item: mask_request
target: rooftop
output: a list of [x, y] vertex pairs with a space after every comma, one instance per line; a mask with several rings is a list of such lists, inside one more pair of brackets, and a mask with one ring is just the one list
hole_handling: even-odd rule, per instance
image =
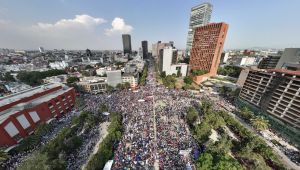
[[24, 98], [32, 96], [32, 95], [37, 93], [41, 93], [47, 90], [57, 87], [62, 86], [59, 84], [58, 84], [51, 83], [47, 84], [33, 88], [26, 90], [10, 95], [3, 97], [0, 98], [0, 107], [1, 107], [5, 105], [10, 104], [10, 103], [18, 101]]
[[1, 112], [0, 113], [0, 123], [4, 121], [10, 116], [25, 109], [31, 108], [48, 101], [54, 98], [55, 98], [60, 95], [65, 93], [66, 92], [71, 91], [69, 90], [73, 89], [66, 86], [62, 86], [64, 87], [60, 89], [50, 93], [46, 94], [42, 96], [29, 101], [20, 103], [11, 107], [10, 108], [5, 110]]
[[289, 70], [283, 69], [270, 69], [266, 71], [269, 72], [275, 72], [287, 74], [293, 75], [297, 75], [300, 76], [300, 70], [296, 71]]

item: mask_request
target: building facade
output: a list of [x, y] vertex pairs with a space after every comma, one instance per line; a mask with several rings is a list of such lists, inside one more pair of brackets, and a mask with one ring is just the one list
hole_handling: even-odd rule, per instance
[[122, 34], [123, 48], [123, 50], [124, 54], [128, 53], [126, 54], [131, 54], [132, 50], [131, 43], [131, 36], [128, 34]]
[[146, 41], [142, 41], [142, 45], [141, 43], [142, 47], [142, 53], [143, 57], [141, 58], [146, 59], [148, 59], [148, 42]]
[[125, 72], [122, 76], [122, 83], [126, 83], [127, 82], [129, 83], [131, 88], [136, 88], [138, 86], [139, 80], [139, 73], [137, 72], [132, 74], [126, 73]]
[[174, 47], [168, 46], [170, 47], [166, 47], [160, 51], [159, 64], [158, 62], [159, 71], [161, 72], [165, 72], [167, 76], [168, 75], [176, 74], [176, 76], [179, 72], [181, 76], [186, 76], [187, 72], [187, 69], [188, 65], [184, 63], [178, 63], [178, 50]]
[[260, 69], [274, 69], [276, 66], [281, 57], [281, 55], [268, 55], [268, 56], [264, 58], [259, 62], [258, 67]]
[[220, 62], [220, 59], [227, 33], [228, 28], [228, 24], [224, 23], [213, 23], [205, 26], [199, 27], [195, 29], [194, 36], [193, 46], [191, 51], [190, 64], [190, 69], [195, 70], [203, 70], [208, 73], [200, 76], [194, 76], [194, 81], [199, 84], [200, 83], [208, 78], [217, 74], [217, 70]]
[[107, 84], [111, 86], [116, 87], [118, 83], [119, 84], [122, 83], [121, 72], [121, 70], [113, 70], [111, 71], [106, 71], [107, 77]]
[[286, 48], [283, 53], [276, 66], [276, 69], [280, 69], [281, 68], [285, 66], [283, 65], [290, 64], [299, 64], [300, 62], [300, 48]]
[[189, 25], [187, 40], [186, 49], [187, 47], [187, 55], [190, 55], [190, 51], [192, 47], [194, 35], [195, 28], [208, 24], [210, 21], [212, 10], [212, 5], [208, 3], [204, 3], [191, 8], [191, 9]]
[[270, 70], [261, 71], [255, 70], [250, 70], [246, 80], [243, 86], [239, 95], [241, 99], [253, 105], [262, 109], [263, 111], [272, 116], [287, 123], [293, 127], [299, 129], [300, 127], [300, 71], [294, 71], [279, 69], [272, 69]]
[[21, 141], [24, 138], [34, 132], [34, 131], [39, 124], [44, 123], [55, 117], [60, 117], [64, 114], [68, 113], [75, 104], [75, 92], [74, 88], [70, 88], [66, 86], [60, 84], [56, 84], [52, 83], [37, 87], [15, 94], [1, 98], [0, 99], [0, 147], [7, 147], [15, 145]]
[[105, 92], [107, 91], [107, 81], [105, 77], [83, 77], [80, 82], [77, 83], [78, 86], [82, 87], [82, 88], [85, 92], [95, 94]]

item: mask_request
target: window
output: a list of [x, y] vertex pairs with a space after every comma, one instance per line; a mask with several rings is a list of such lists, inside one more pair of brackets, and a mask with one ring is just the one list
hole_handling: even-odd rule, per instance
[[23, 113], [22, 115], [18, 116], [17, 119], [23, 128], [24, 129], [26, 129], [31, 126], [29, 122], [25, 116], [24, 115]]
[[29, 112], [29, 114], [35, 123], [39, 121], [40, 119], [40, 118], [36, 111], [32, 111], [34, 112]]
[[12, 122], [9, 122], [4, 128], [8, 134], [12, 137], [13, 137], [18, 134], [19, 134], [19, 131], [18, 130]]

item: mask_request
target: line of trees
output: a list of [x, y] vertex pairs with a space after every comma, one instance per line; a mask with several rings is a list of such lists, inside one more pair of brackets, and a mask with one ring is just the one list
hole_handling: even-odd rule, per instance
[[[200, 105], [189, 108], [187, 114], [186, 118], [196, 141], [197, 141], [200, 147], [201, 156], [196, 160], [196, 165], [197, 169], [285, 169], [279, 158], [267, 144], [261, 139], [242, 125], [230, 115], [226, 112], [222, 111], [215, 111], [211, 102], [204, 100]], [[219, 140], [215, 142], [210, 142], [209, 137], [212, 129], [216, 130], [220, 136]], [[225, 130], [225, 125], [234, 133], [237, 138], [237, 140], [230, 138]]]
[[220, 75], [228, 76], [232, 77], [237, 78], [239, 77], [240, 73], [242, 70], [242, 68], [235, 66], [230, 65], [223, 67], [219, 67], [217, 73]]
[[0, 74], [0, 80], [10, 82], [14, 82], [15, 80], [13, 76], [12, 76], [10, 72], [7, 72], [3, 75]]
[[[111, 113], [110, 116], [110, 120], [111, 122], [108, 128], [108, 134], [102, 141], [96, 154], [91, 157], [85, 168], [87, 170], [92, 170], [103, 169], [107, 161], [113, 158], [114, 149], [114, 145], [119, 142], [122, 136], [123, 131], [122, 128], [122, 118], [120, 114], [116, 113]], [[107, 110], [104, 108], [99, 108], [102, 110]]]
[[92, 113], [88, 112], [83, 112], [78, 116], [73, 118], [70, 127], [63, 128], [56, 138], [55, 138], [42, 147], [40, 151], [36, 151], [33, 156], [28, 159], [24, 162], [22, 164], [18, 169], [23, 170], [37, 170], [58, 169], [66, 169], [66, 160], [67, 156], [75, 152], [82, 144], [82, 137], [78, 134], [82, 131], [86, 133], [100, 121], [100, 115], [96, 115]]
[[141, 73], [140, 77], [139, 81], [140, 80], [139, 82], [141, 83], [138, 83], [142, 86], [144, 86], [146, 84], [146, 80], [148, 72], [148, 64], [145, 64], [142, 74]]
[[199, 69], [194, 69], [196, 70], [191, 70], [191, 74], [194, 76], [198, 76], [203, 75], [207, 73], [208, 73], [208, 71]]
[[54, 70], [42, 71], [43, 72], [37, 71], [28, 72], [26, 71], [22, 71], [18, 73], [17, 78], [22, 82], [29, 85], [34, 86], [41, 85], [43, 83], [43, 79], [47, 77], [55, 76], [65, 74], [67, 73], [63, 70], [52, 69]]

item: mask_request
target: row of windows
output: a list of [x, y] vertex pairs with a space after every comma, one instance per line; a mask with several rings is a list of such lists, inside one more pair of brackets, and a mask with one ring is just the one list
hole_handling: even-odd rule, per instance
[[[28, 132], [29, 132], [33, 129], [30, 129], [31, 125], [28, 120], [24, 114], [22, 114], [16, 117], [16, 118], [18, 122], [19, 122], [23, 129], [27, 131]], [[13, 122], [10, 122], [4, 127], [5, 131], [10, 135], [8, 136], [14, 137], [18, 135], [19, 134], [19, 130], [18, 130]], [[30, 116], [34, 123], [38, 123], [40, 120], [40, 118], [36, 111], [31, 111], [33, 112], [29, 112], [29, 116]]]

